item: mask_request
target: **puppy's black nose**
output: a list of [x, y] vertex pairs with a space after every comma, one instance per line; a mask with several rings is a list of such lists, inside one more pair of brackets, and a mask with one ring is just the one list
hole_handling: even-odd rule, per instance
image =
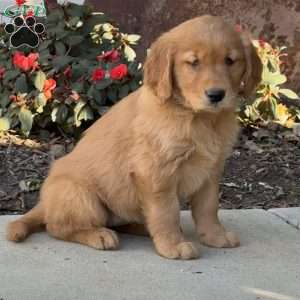
[[216, 88], [212, 88], [205, 91], [206, 96], [209, 98], [210, 102], [215, 104], [216, 103], [221, 102], [225, 95], [225, 91], [224, 89]]

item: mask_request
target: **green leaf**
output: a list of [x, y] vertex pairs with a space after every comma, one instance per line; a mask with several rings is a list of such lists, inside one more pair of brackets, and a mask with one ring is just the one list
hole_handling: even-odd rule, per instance
[[111, 32], [105, 32], [102, 36], [103, 38], [108, 40], [112, 40], [114, 36], [113, 35]]
[[59, 21], [63, 19], [64, 19], [64, 13], [62, 9], [63, 8], [58, 7], [57, 8], [51, 11], [47, 17], [47, 23], [51, 23], [55, 24]]
[[15, 85], [15, 89], [17, 93], [27, 93], [28, 91], [28, 86], [26, 78], [27, 77], [23, 74], [16, 80]]
[[132, 92], [136, 90], [140, 87], [140, 85], [136, 80], [132, 80], [132, 82], [131, 80], [129, 84], [130, 88], [130, 89]]
[[111, 89], [113, 88], [109, 89], [107, 95], [109, 99], [110, 100], [115, 103], [116, 101], [117, 103], [118, 98], [117, 94], [117, 90], [115, 89]]
[[46, 49], [40, 52], [39, 61], [42, 65], [48, 64], [49, 62], [50, 57], [51, 59], [51, 55], [48, 49]]
[[68, 22], [68, 25], [72, 28], [76, 28], [79, 21], [80, 21], [80, 17], [78, 16], [74, 16], [76, 17], [72, 17]]
[[275, 98], [273, 97], [271, 97], [270, 100], [270, 105], [271, 111], [273, 115], [274, 118], [276, 118], [277, 110], [277, 102]]
[[260, 120], [260, 116], [258, 112], [254, 107], [250, 105], [246, 105], [244, 112], [247, 118], [248, 118], [252, 121], [254, 122], [258, 120], [259, 118]]
[[140, 41], [141, 36], [136, 34], [130, 34], [126, 36], [126, 40], [129, 41], [130, 44], [136, 44], [139, 39]]
[[104, 79], [99, 82], [97, 82], [95, 86], [97, 90], [102, 90], [106, 88], [110, 85], [111, 85], [112, 81], [111, 79]]
[[88, 90], [87, 95], [89, 98], [93, 98], [94, 96], [94, 92], [95, 88], [94, 85], [91, 85], [89, 89]]
[[42, 50], [48, 49], [49, 45], [50, 46], [52, 42], [52, 40], [43, 40], [45, 41], [41, 41], [39, 46], [38, 48], [39, 52], [38, 50], [39, 54]]
[[98, 14], [93, 14], [92, 16], [85, 20], [84, 26], [81, 29], [82, 34], [85, 35], [86, 35], [92, 32], [95, 25], [100, 24], [102, 24], [108, 21], [108, 17], [106, 15], [97, 13]]
[[86, 73], [86, 72], [85, 68], [80, 65], [73, 65], [72, 68], [72, 80], [75, 81], [76, 81]]
[[0, 104], [1, 108], [6, 108], [7, 106], [10, 102], [9, 93], [7, 92], [3, 93], [2, 93], [0, 97]]
[[260, 44], [259, 46], [259, 41], [257, 40], [253, 40], [251, 41], [254, 47], [259, 48]]
[[8, 70], [10, 71], [6, 71], [4, 75], [4, 83], [6, 83], [11, 80], [15, 79], [20, 73], [20, 71], [18, 70]]
[[268, 71], [270, 70], [264, 69], [262, 76], [262, 79], [265, 84], [274, 85], [279, 85], [285, 83], [287, 80], [286, 76], [277, 72], [273, 72], [275, 73]]
[[84, 88], [84, 82], [74, 82], [76, 83], [72, 83], [71, 86], [72, 90], [77, 91], [75, 92], [79, 93], [83, 92]]
[[81, 100], [75, 105], [74, 110], [74, 112], [75, 126], [78, 127], [81, 125], [81, 120], [78, 119], [78, 117], [81, 111], [86, 104], [87, 103]]
[[279, 93], [284, 95], [290, 99], [299, 99], [299, 96], [293, 91], [289, 89], [281, 89], [280, 88]]
[[94, 119], [94, 115], [92, 109], [87, 105], [83, 107], [78, 116], [78, 120], [80, 121], [83, 120], [87, 121], [88, 120], [92, 120]]
[[91, 85], [89, 89], [88, 90], [87, 94], [88, 98], [95, 100], [96, 104], [96, 106], [101, 105], [105, 104], [104, 103], [104, 100], [102, 96], [102, 93], [98, 90], [96, 89], [94, 85]]
[[86, 102], [81, 100], [75, 105], [74, 110], [74, 112], [78, 114], [79, 114], [80, 110], [86, 105]]
[[31, 130], [33, 122], [33, 114], [27, 109], [23, 107], [22, 107], [19, 112], [19, 116], [18, 114], [21, 124], [21, 129], [24, 134], [28, 136]]
[[58, 40], [55, 44], [55, 47], [56, 55], [62, 56], [65, 55], [66, 51], [66, 47], [63, 42], [59, 41]]
[[138, 66], [139, 64], [135, 61], [128, 64], [128, 71], [130, 75], [135, 75], [138, 71]]
[[57, 121], [57, 117], [58, 107], [57, 105], [56, 107], [54, 107], [51, 113], [51, 118], [53, 122], [56, 122]]
[[84, 40], [84, 36], [80, 35], [70, 35], [65, 38], [65, 42], [70, 46], [74, 46], [79, 44]]
[[96, 89], [94, 89], [93, 92], [93, 97], [95, 101], [98, 105], [103, 105], [105, 103], [105, 99], [102, 96], [101, 92]]
[[90, 11], [89, 7], [85, 5], [81, 5], [73, 3], [68, 3], [66, 10], [69, 16], [70, 15], [72, 17], [83, 17], [84, 15], [88, 15]]
[[119, 93], [119, 98], [121, 99], [127, 96], [130, 90], [130, 89], [128, 85], [124, 85], [120, 88]]
[[125, 45], [124, 48], [125, 57], [126, 57], [128, 61], [132, 61], [136, 58], [136, 54], [134, 50], [130, 47], [127, 45]]
[[109, 32], [115, 29], [115, 28], [112, 24], [108, 23], [104, 23], [103, 25], [102, 23], [102, 28], [105, 32]]
[[277, 97], [278, 97], [279, 87], [275, 85], [271, 84], [273, 85], [269, 85], [269, 89], [270, 93], [271, 93]]
[[68, 114], [68, 109], [66, 105], [65, 104], [61, 104], [61, 105], [54, 107], [53, 111], [52, 109], [51, 117], [53, 122], [59, 123], [61, 124], [65, 122], [67, 118]]
[[69, 34], [69, 32], [65, 30], [63, 29], [65, 28], [57, 28], [55, 31], [56, 39], [58, 40], [62, 40], [66, 38]]
[[106, 106], [102, 106], [98, 108], [98, 112], [101, 116], [105, 114], [109, 109], [111, 107]]
[[53, 65], [56, 70], [59, 71], [64, 68], [73, 60], [72, 57], [68, 56], [58, 56], [53, 59]]
[[1, 117], [3, 118], [0, 118], [0, 131], [6, 131], [10, 129], [10, 122], [9, 118], [5, 117]]
[[38, 71], [34, 80], [34, 86], [41, 92], [43, 91], [44, 85], [46, 78], [46, 74], [44, 72], [40, 71]]
[[37, 110], [38, 113], [42, 113], [44, 109], [44, 107], [47, 103], [47, 100], [44, 94], [45, 93], [40, 93], [35, 99], [35, 106]]

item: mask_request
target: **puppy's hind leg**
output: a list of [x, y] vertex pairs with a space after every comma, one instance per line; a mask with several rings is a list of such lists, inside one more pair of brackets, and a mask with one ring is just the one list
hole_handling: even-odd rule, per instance
[[32, 233], [38, 231], [42, 229], [44, 224], [44, 215], [43, 208], [41, 205], [37, 205], [37, 206], [20, 218], [8, 224], [7, 229], [7, 239], [11, 241], [18, 242], [20, 242], [24, 240]]
[[117, 234], [113, 231], [105, 227], [108, 216], [106, 209], [101, 202], [92, 188], [86, 184], [77, 182], [73, 179], [69, 178], [61, 178], [52, 179], [50, 183], [46, 184], [42, 192], [42, 199], [47, 205], [45, 221], [48, 233], [54, 237], [63, 240], [83, 244], [100, 250], [115, 249], [119, 247], [119, 242]]

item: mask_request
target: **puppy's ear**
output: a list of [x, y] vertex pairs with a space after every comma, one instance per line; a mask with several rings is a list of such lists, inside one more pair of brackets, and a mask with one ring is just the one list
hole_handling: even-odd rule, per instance
[[163, 36], [153, 43], [151, 47], [144, 66], [144, 84], [149, 87], [153, 90], [155, 95], [160, 99], [161, 103], [165, 103], [172, 95], [173, 84], [172, 80], [173, 74], [173, 59], [174, 53], [173, 49], [172, 44], [165, 36]]
[[251, 41], [250, 37], [247, 33], [243, 32], [241, 34], [241, 38], [244, 48], [246, 60], [246, 70], [243, 77], [242, 81], [241, 94], [245, 97], [247, 97], [251, 95], [255, 90], [257, 86], [261, 81], [262, 74], [262, 70], [263, 66], [261, 60], [258, 55], [256, 49], [253, 45]]

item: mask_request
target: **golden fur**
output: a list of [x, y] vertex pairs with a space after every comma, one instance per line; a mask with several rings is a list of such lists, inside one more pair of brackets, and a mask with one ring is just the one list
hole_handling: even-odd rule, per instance
[[[138, 90], [122, 100], [92, 126], [88, 130], [72, 152], [54, 163], [42, 188], [39, 202], [36, 207], [19, 219], [9, 224], [7, 231], [7, 238], [12, 241], [22, 241], [31, 233], [44, 226], [50, 235], [59, 239], [81, 243], [97, 249], [114, 249], [118, 247], [119, 241], [117, 235], [111, 228], [118, 225], [136, 223], [145, 225], [153, 240], [157, 252], [164, 257], [186, 259], [198, 257], [198, 249], [193, 243], [186, 240], [180, 228], [180, 199], [187, 199], [191, 202], [192, 213], [200, 241], [208, 246], [221, 247], [234, 247], [239, 245], [239, 239], [231, 232], [226, 231], [217, 218], [218, 204], [218, 182], [222, 172], [225, 159], [230, 153], [236, 138], [238, 130], [235, 113], [239, 94], [251, 94], [261, 77], [261, 63], [248, 37], [239, 34], [219, 17], [205, 16], [187, 21], [164, 34], [153, 44], [145, 65], [144, 85]], [[211, 104], [205, 94], [206, 90], [215, 87], [226, 90], [225, 98], [217, 104]], [[226, 63], [228, 56], [233, 63]]]

